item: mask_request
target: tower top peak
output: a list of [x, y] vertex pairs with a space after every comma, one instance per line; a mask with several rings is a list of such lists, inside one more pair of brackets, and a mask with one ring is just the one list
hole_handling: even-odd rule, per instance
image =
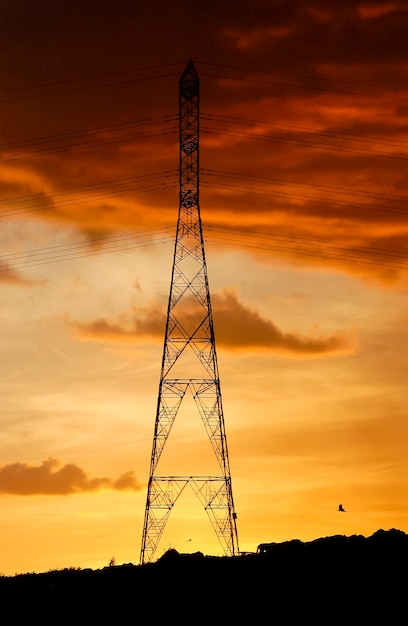
[[193, 75], [193, 76], [198, 78], [198, 75], [196, 70], [192, 59], [190, 58], [182, 75], [182, 80], [185, 76], [189, 75]]
[[199, 78], [195, 68], [192, 60], [190, 59], [180, 79], [180, 96], [189, 102], [193, 98], [198, 96], [199, 88]]

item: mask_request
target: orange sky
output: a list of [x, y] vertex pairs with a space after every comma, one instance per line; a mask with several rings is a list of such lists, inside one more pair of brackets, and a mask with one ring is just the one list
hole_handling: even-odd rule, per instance
[[[200, 197], [240, 548], [252, 552], [260, 542], [315, 538], [335, 534], [370, 534], [379, 528], [398, 528], [408, 533], [407, 454], [408, 216], [408, 90], [404, 88], [408, 65], [406, 3], [381, 0], [241, 1], [190, 3], [88, 0], [78, 3], [2, 0], [0, 7], [1, 62], [0, 67], [0, 321], [1, 379], [0, 497], [2, 501], [0, 573], [6, 574], [69, 567], [103, 567], [114, 557], [117, 561], [138, 563], [149, 468], [178, 205], [178, 82], [189, 58], [193, 59], [201, 84]], [[176, 503], [156, 556], [169, 548], [219, 555], [220, 545], [198, 502], [188, 496]], [[167, 445], [165, 467], [177, 476], [213, 462], [201, 420], [185, 424], [179, 416]], [[336, 512], [341, 501], [348, 514]]]

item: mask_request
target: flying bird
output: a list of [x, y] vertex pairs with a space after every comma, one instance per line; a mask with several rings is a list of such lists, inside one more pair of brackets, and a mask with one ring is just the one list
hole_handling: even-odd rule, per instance
[[346, 510], [344, 509], [342, 504], [339, 504], [338, 511], [341, 512], [346, 512]]

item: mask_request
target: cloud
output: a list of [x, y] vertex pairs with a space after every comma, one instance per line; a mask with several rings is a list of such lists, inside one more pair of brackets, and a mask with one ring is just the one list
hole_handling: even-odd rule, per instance
[[238, 301], [236, 295], [230, 292], [224, 291], [221, 295], [217, 294], [213, 297], [214, 307], [214, 318], [217, 330], [217, 339], [219, 343], [231, 348], [255, 348], [266, 349], [298, 355], [308, 356], [338, 353], [349, 353], [353, 350], [350, 340], [345, 334], [337, 333], [315, 336], [308, 336], [290, 332], [285, 332], [276, 327], [272, 321], [263, 317], [256, 311], [246, 307]]
[[[75, 9], [58, 1], [59, 10], [51, 10], [46, 23], [57, 26], [43, 31], [45, 21], [30, 9], [23, 19], [14, 5], [7, 8], [13, 28], [3, 34], [9, 61], [28, 73], [22, 84], [42, 84], [44, 77], [34, 78], [49, 55], [62, 60], [69, 77], [99, 74], [105, 60], [143, 58], [167, 58], [170, 36], [175, 76], [143, 82], [144, 95], [121, 90], [140, 89], [139, 74], [130, 73], [117, 87], [118, 97], [112, 98], [110, 89], [101, 91], [96, 111], [92, 91], [78, 89], [82, 106], [73, 107], [69, 90], [60, 105], [61, 116], [54, 116], [54, 95], [33, 103], [33, 111], [27, 117], [24, 100], [6, 100], [5, 145], [14, 144], [17, 128], [22, 138], [37, 137], [43, 140], [9, 149], [1, 166], [2, 194], [18, 211], [28, 209], [37, 220], [105, 235], [176, 223], [178, 133], [172, 118], [177, 109], [178, 79], [185, 53], [184, 39], [169, 35], [178, 28], [187, 33], [190, 19], [198, 30], [192, 57], [207, 60], [208, 49], [217, 48], [220, 66], [196, 60], [206, 104], [202, 115], [212, 114], [201, 126], [202, 163], [211, 164], [212, 173], [227, 169], [235, 172], [234, 179], [200, 176], [204, 214], [224, 226], [236, 225], [279, 234], [287, 239], [283, 250], [272, 241], [271, 255], [358, 274], [379, 275], [382, 282], [394, 283], [402, 272], [401, 256], [406, 253], [406, 244], [399, 245], [396, 232], [406, 235], [406, 217], [403, 198], [406, 194], [405, 95], [389, 85], [404, 85], [407, 57], [404, 45], [408, 14], [404, 2], [366, 2], [362, 4], [349, 0], [278, 3], [259, 2], [256, 11], [252, 2], [211, 2], [193, 10], [186, 2], [173, 30], [167, 26], [176, 18], [166, 2], [159, 0], [157, 7], [145, 10], [143, 31], [135, 42], [131, 28], [138, 10], [132, 4], [119, 2], [120, 9], [109, 7], [84, 15], [79, 27]], [[140, 135], [126, 120], [142, 120], [155, 117], [168, 119]], [[99, 50], [102, 31], [113, 21], [119, 26]], [[23, 51], [27, 40], [37, 45], [35, 61]], [[66, 54], [71, 44], [70, 32], [74, 32], [78, 55]], [[134, 181], [136, 171], [147, 177], [142, 185]], [[271, 174], [285, 183], [281, 189], [272, 184]], [[97, 111], [109, 111], [109, 118], [98, 121]], [[160, 33], [154, 44], [148, 34], [151, 28]], [[268, 177], [270, 182], [251, 181], [254, 175]], [[88, 55], [95, 45], [101, 54]], [[30, 159], [16, 158], [28, 152]], [[17, 41], [19, 55], [13, 52]], [[15, 73], [8, 67], [8, 78]]]
[[93, 492], [101, 490], [139, 491], [142, 487], [131, 470], [125, 473], [115, 480], [104, 477], [89, 477], [84, 470], [75, 464], [69, 464], [61, 465], [60, 461], [50, 457], [37, 466], [19, 462], [7, 464], [0, 466], [0, 494], [25, 495], [68, 495], [87, 492]]
[[0, 260], [0, 283], [3, 283], [12, 285], [29, 286], [34, 284], [34, 282], [26, 279], [19, 272], [15, 270], [8, 264]]
[[128, 471], [120, 476], [118, 479], [112, 482], [112, 487], [116, 490], [123, 491], [127, 490], [132, 491], [139, 491], [141, 488], [141, 486], [136, 479], [133, 471]]
[[[293, 356], [316, 356], [336, 354], [348, 354], [354, 351], [353, 343], [347, 334], [338, 332], [318, 335], [303, 335], [298, 333], [282, 331], [269, 319], [263, 317], [255, 310], [240, 303], [236, 294], [225, 290], [220, 294], [212, 294], [214, 322], [218, 344], [229, 349], [267, 350], [278, 352], [284, 352]], [[149, 309], [135, 309], [132, 316], [123, 315], [118, 323], [112, 323], [102, 318], [88, 324], [74, 324], [82, 339], [117, 343], [132, 340], [156, 339], [162, 341], [165, 329], [165, 312], [156, 306]], [[182, 308], [172, 311], [185, 330], [192, 333], [202, 320], [202, 308], [198, 309], [193, 299], [185, 299]]]
[[[260, 18], [256, 21], [244, 20], [226, 31], [227, 38], [234, 44], [237, 51], [255, 54], [262, 52], [269, 59], [274, 53], [280, 64], [291, 64], [300, 49], [309, 62], [317, 65], [328, 60], [343, 64], [347, 60], [352, 64], [357, 62], [384, 63], [391, 59], [402, 59], [406, 53], [401, 48], [407, 21], [406, 6], [401, 3], [366, 3], [359, 7], [355, 1], [347, 2], [343, 0], [328, 3], [317, 0], [309, 3], [292, 2], [279, 14], [274, 3], [270, 3], [270, 11], [256, 12]], [[283, 60], [279, 56], [285, 49], [287, 58]], [[287, 37], [281, 36], [282, 31]]]
[[123, 314], [117, 322], [111, 322], [101, 318], [89, 323], [74, 323], [73, 325], [79, 333], [80, 338], [85, 340], [100, 341], [111, 343], [126, 342], [149, 338], [160, 338], [161, 341], [164, 335], [166, 318], [164, 311], [155, 305], [148, 309], [134, 308], [132, 315]]

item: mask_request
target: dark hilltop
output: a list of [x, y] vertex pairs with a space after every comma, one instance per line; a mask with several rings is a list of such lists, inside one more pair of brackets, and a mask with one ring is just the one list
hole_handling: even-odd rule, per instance
[[39, 619], [45, 624], [59, 624], [72, 621], [78, 624], [117, 623], [125, 619], [130, 623], [223, 624], [229, 625], [238, 620], [251, 624], [294, 624], [307, 619], [308, 623], [335, 624], [345, 621], [353, 624], [383, 623], [389, 625], [406, 623], [407, 593], [408, 536], [402, 530], [381, 530], [368, 537], [339, 535], [303, 542], [297, 539], [281, 543], [260, 544], [257, 552], [233, 557], [211, 557], [201, 553], [181, 554], [171, 549], [154, 563], [142, 565], [113, 565], [97, 570], [71, 568], [43, 573], [30, 573], [0, 578], [0, 598], [4, 615], [11, 615], [4, 623], [23, 624]]

